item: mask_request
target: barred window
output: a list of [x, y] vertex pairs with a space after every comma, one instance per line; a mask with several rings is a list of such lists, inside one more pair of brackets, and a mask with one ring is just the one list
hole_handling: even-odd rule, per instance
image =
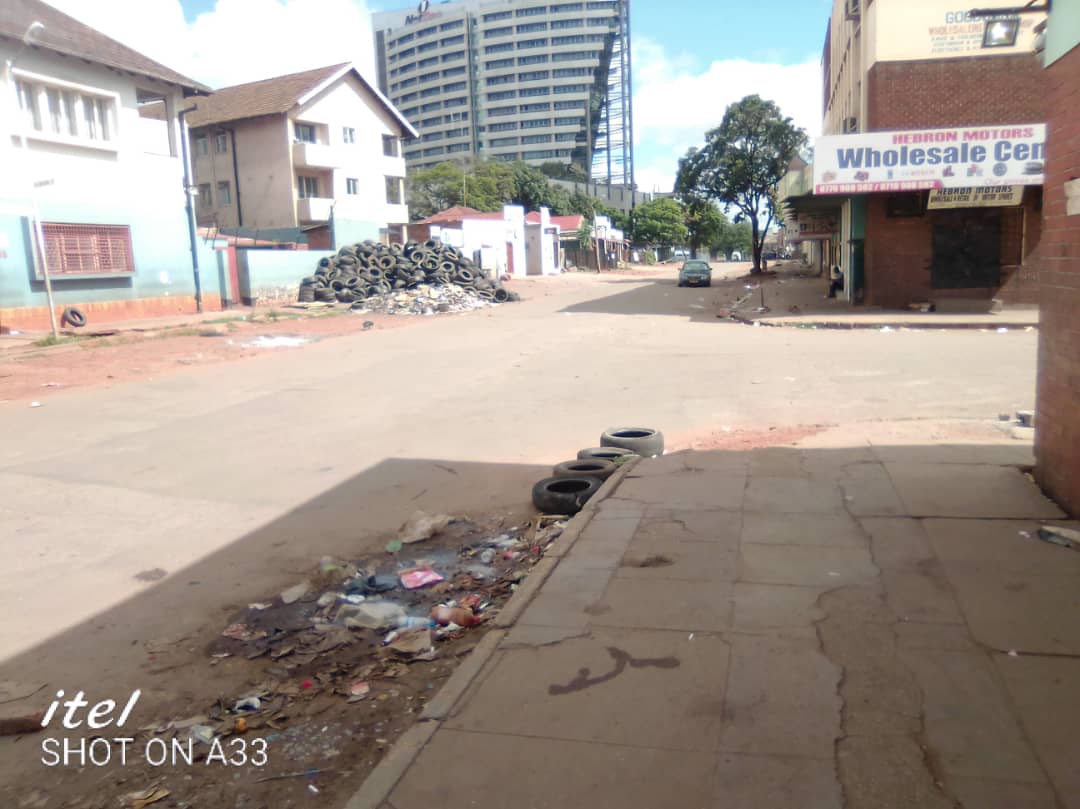
[[57, 275], [102, 274], [129, 274], [135, 271], [130, 230], [128, 225], [105, 225], [54, 223], [43, 222], [41, 225], [44, 239], [45, 253], [50, 274]]

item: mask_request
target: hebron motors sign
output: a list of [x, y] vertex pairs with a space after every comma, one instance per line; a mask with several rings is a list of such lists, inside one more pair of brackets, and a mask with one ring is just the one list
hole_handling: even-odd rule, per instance
[[814, 194], [844, 194], [922, 190], [940, 188], [1015, 185], [1041, 185], [1043, 181], [1046, 129], [1045, 123], [1024, 125], [863, 133], [852, 135], [824, 136], [815, 140], [814, 163]]

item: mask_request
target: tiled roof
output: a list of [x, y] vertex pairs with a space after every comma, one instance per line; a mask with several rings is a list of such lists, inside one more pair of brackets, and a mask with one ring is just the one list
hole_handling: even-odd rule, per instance
[[[551, 225], [560, 227], [561, 231], [565, 232], [569, 230], [578, 230], [584, 222], [584, 215], [567, 215], [565, 216], [550, 216], [550, 223]], [[526, 214], [526, 222], [533, 224], [540, 224], [540, 212], [530, 212]]]
[[101, 64], [119, 70], [160, 80], [194, 92], [208, 92], [210, 88], [175, 71], [112, 39], [97, 30], [38, 0], [1, 0], [0, 5], [0, 36], [20, 41], [31, 24], [36, 21], [45, 26], [33, 39], [33, 46], [39, 48]]
[[502, 220], [504, 216], [503, 212], [484, 212], [464, 206], [454, 206], [420, 221], [419, 224], [436, 224], [455, 223], [467, 220]]
[[193, 127], [287, 112], [311, 89], [347, 67], [348, 63], [344, 63], [219, 89], [210, 96], [198, 99], [197, 109], [186, 117], [189, 126]]

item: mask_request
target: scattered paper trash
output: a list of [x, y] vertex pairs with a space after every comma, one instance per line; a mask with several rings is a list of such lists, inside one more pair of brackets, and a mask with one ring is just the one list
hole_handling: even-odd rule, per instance
[[38, 401], [33, 401], [30, 403], [30, 407], [33, 408], [41, 407], [41, 403]]
[[280, 596], [283, 604], [291, 604], [302, 598], [310, 592], [311, 588], [310, 582], [304, 581], [282, 592]]
[[386, 644], [386, 648], [396, 656], [408, 660], [430, 659], [434, 657], [434, 649], [432, 644], [431, 629], [426, 628], [408, 629], [399, 631], [396, 636]]
[[275, 336], [262, 335], [247, 343], [242, 343], [243, 347], [254, 348], [269, 348], [298, 347], [309, 342], [308, 338], [293, 336]]
[[308, 784], [308, 790], [313, 794], [318, 794], [321, 792], [320, 791], [316, 785], [312, 784]]
[[146, 790], [127, 794], [123, 799], [123, 805], [132, 809], [141, 809], [163, 800], [171, 794], [169, 790], [159, 787], [152, 787]]
[[349, 687], [349, 695], [351, 700], [358, 701], [367, 697], [370, 692], [370, 684], [366, 681], [360, 680], [352, 683]]
[[233, 712], [238, 713], [244, 711], [257, 711], [262, 707], [262, 702], [260, 698], [256, 696], [249, 696], [241, 699], [234, 704]]
[[421, 567], [403, 572], [400, 577], [403, 586], [407, 589], [418, 589], [428, 585], [437, 583], [443, 581], [444, 577], [429, 567]]
[[1022, 530], [1021, 530], [1017, 532], [1020, 536], [1026, 539], [1030, 539], [1032, 535], [1030, 532]]
[[883, 326], [880, 330], [882, 332], [891, 332], [895, 330], [889, 326], [885, 325], [887, 326]]
[[254, 628], [247, 624], [239, 623], [235, 623], [228, 626], [221, 634], [224, 637], [235, 640], [244, 641], [252, 641], [267, 637], [268, 633], [267, 631]]
[[1013, 657], [1018, 657], [1019, 655], [1016, 649], [1012, 650], [1009, 650], [1007, 653], [1008, 656]]
[[256, 602], [248, 605], [249, 609], [257, 611], [262, 611], [270, 608], [273, 605], [269, 602]]
[[215, 736], [213, 728], [207, 725], [195, 725], [190, 728], [189, 733], [190, 737], [197, 742], [208, 745], [213, 743]]
[[1001, 334], [1006, 333], [1010, 330], [1006, 327], [1000, 327], [997, 329], [997, 333]]
[[451, 624], [456, 624], [462, 627], [470, 627], [481, 621], [470, 608], [461, 606], [438, 605], [432, 609], [429, 615], [431, 619], [441, 626], [447, 626]]
[[343, 605], [338, 611], [337, 620], [345, 626], [351, 628], [362, 628], [376, 630], [395, 626], [407, 616], [403, 608], [396, 603], [385, 601], [368, 601], [359, 605]]

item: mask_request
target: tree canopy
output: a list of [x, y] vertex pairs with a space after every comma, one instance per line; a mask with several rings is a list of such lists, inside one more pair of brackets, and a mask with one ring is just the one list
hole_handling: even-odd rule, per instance
[[632, 221], [633, 237], [635, 241], [656, 245], [677, 245], [685, 243], [688, 233], [683, 207], [672, 198], [660, 197], [637, 206], [634, 211]]
[[704, 146], [691, 148], [680, 161], [675, 191], [682, 198], [704, 198], [736, 209], [735, 222], [749, 221], [752, 237], [753, 272], [760, 272], [762, 248], [768, 229], [777, 216], [776, 189], [790, 162], [807, 143], [806, 132], [794, 125], [791, 119], [783, 116], [775, 103], [752, 94], [728, 107], [720, 125], [706, 133]]

